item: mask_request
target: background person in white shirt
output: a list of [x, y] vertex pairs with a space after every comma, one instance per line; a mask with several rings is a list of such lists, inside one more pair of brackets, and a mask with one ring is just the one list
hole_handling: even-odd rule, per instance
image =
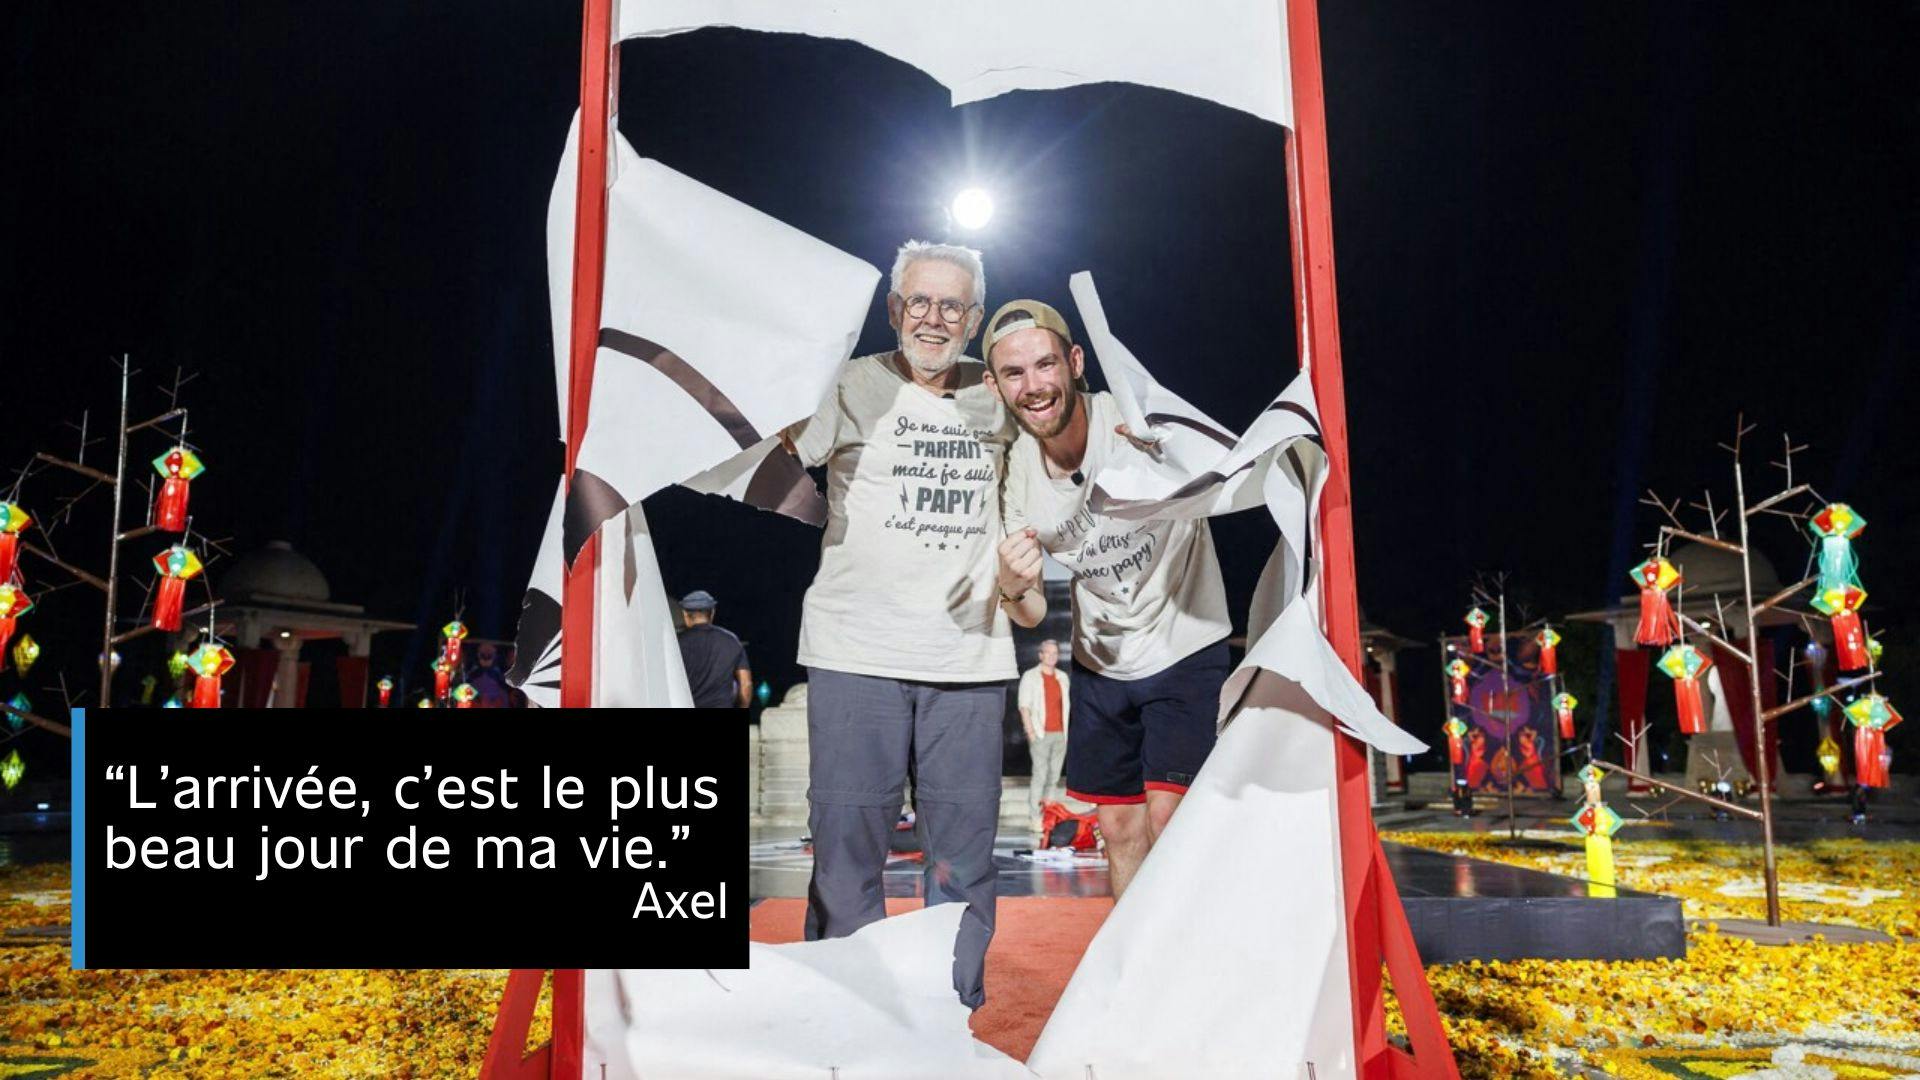
[[1231, 632], [1222, 577], [1206, 520], [1124, 521], [1095, 514], [1087, 497], [1107, 461], [1144, 451], [1127, 438], [1111, 396], [1079, 390], [1085, 358], [1057, 310], [1037, 301], [1019, 300], [1003, 305], [987, 323], [988, 384], [997, 390], [1022, 431], [1009, 453], [1002, 496], [1008, 535], [999, 545], [998, 586], [1011, 617], [1022, 626], [1038, 625], [1047, 609], [1040, 583], [1042, 548], [1072, 572], [1073, 665], [1070, 699], [1075, 724], [1065, 766], [1068, 795], [1096, 804], [1115, 897], [1122, 895], [1213, 747], [1220, 689], [1230, 671], [1226, 638]]
[[788, 433], [790, 446], [805, 465], [827, 467], [829, 512], [818, 573], [805, 597], [798, 660], [809, 669], [810, 825], [815, 858], [806, 925], [807, 940], [843, 937], [885, 916], [882, 876], [910, 768], [925, 869], [925, 904], [967, 903], [956, 943], [954, 983], [961, 1000], [976, 1009], [983, 1001], [984, 955], [994, 927], [996, 876], [993, 855], [1000, 797], [1006, 682], [1016, 676], [1009, 621], [996, 603], [994, 546], [1002, 535], [998, 493], [1005, 452], [1014, 432], [997, 396], [982, 384], [983, 366], [961, 354], [980, 327], [986, 286], [977, 251], [909, 241], [897, 254], [886, 303], [899, 348], [850, 360], [816, 415]]
[[1037, 665], [1023, 673], [1018, 689], [1017, 702], [1032, 761], [1032, 775], [1029, 790], [1030, 822], [1037, 848], [1046, 846], [1042, 830], [1042, 807], [1061, 781], [1067, 743], [1070, 706], [1068, 674], [1057, 667], [1060, 654], [1059, 644], [1049, 638], [1039, 645]]

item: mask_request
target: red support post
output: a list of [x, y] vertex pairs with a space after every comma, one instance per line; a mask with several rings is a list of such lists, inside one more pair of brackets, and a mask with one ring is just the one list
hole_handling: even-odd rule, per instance
[[[580, 97], [580, 130], [577, 182], [565, 468], [569, 485], [587, 426], [600, 325], [605, 255], [609, 152], [618, 96], [618, 44], [614, 0], [584, 0]], [[567, 570], [563, 592], [561, 706], [568, 708], [591, 708], [595, 633], [594, 590], [599, 558], [598, 536], [589, 538]]]
[[[1357, 680], [1364, 678], [1357, 595], [1344, 395], [1338, 328], [1325, 110], [1316, 0], [1291, 0], [1285, 4], [1295, 120], [1287, 142], [1288, 189], [1299, 355], [1310, 376], [1319, 412], [1329, 472], [1321, 507], [1318, 551], [1323, 619], [1327, 637]], [[1336, 735], [1336, 768], [1340, 855], [1347, 919], [1356, 1061], [1362, 1080], [1419, 1076], [1457, 1079], [1458, 1074], [1397, 893], [1380, 848], [1371, 817], [1366, 747], [1350, 736]], [[1415, 1055], [1411, 1057], [1387, 1043], [1382, 963], [1392, 977]]]

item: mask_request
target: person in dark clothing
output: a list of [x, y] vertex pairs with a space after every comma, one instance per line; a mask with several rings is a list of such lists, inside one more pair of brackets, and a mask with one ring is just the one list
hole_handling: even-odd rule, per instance
[[736, 635], [713, 624], [717, 601], [705, 590], [696, 590], [681, 599], [683, 628], [679, 635], [679, 642], [694, 704], [696, 708], [746, 708], [751, 698], [752, 686], [751, 671], [744, 647]]

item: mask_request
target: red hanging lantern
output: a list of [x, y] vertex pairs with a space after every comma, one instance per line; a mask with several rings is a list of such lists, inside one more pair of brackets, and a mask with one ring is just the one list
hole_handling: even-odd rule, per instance
[[379, 707], [384, 709], [390, 707], [391, 700], [394, 684], [391, 678], [383, 677], [376, 684]]
[[1456, 717], [1448, 720], [1444, 726], [1448, 743], [1449, 759], [1452, 766], [1458, 767], [1464, 759], [1465, 747], [1464, 743], [1468, 728], [1465, 722]]
[[1450, 698], [1453, 704], [1465, 705], [1468, 700], [1468, 679], [1470, 668], [1466, 661], [1456, 658], [1447, 665], [1446, 670], [1450, 684]]
[[1557, 660], [1557, 646], [1563, 638], [1550, 627], [1546, 627], [1535, 638], [1540, 651], [1540, 671], [1549, 676], [1558, 675]]
[[469, 683], [462, 683], [451, 692], [457, 709], [466, 709], [473, 708], [478, 695], [477, 689]]
[[181, 445], [153, 460], [152, 465], [163, 479], [155, 504], [154, 525], [158, 530], [178, 533], [186, 530], [190, 482], [205, 471], [205, 466], [194, 451]]
[[456, 669], [461, 665], [463, 643], [468, 631], [462, 622], [455, 620], [443, 626], [443, 655], [446, 661]]
[[209, 642], [203, 644], [188, 657], [188, 666], [194, 673], [196, 677], [190, 708], [220, 708], [221, 678], [236, 663], [233, 655], [224, 647]]
[[1812, 598], [1812, 606], [1829, 617], [1834, 639], [1834, 656], [1837, 669], [1841, 672], [1864, 670], [1871, 666], [1871, 654], [1866, 634], [1858, 613], [1867, 595], [1863, 589], [1848, 583], [1837, 587], [1820, 591]]
[[32, 520], [22, 508], [10, 502], [0, 501], [0, 583], [10, 582], [18, 565], [18, 555], [21, 533]]
[[181, 545], [174, 545], [154, 557], [153, 561], [160, 575], [154, 602], [151, 624], [155, 629], [171, 632], [181, 629], [185, 583], [202, 572], [203, 565], [195, 553]]
[[1682, 573], [1666, 559], [1658, 556], [1638, 565], [1629, 573], [1640, 591], [1640, 614], [1635, 637], [1637, 644], [1664, 647], [1680, 635], [1679, 623], [1668, 597], [1667, 593], [1682, 581]]
[[436, 660], [433, 666], [434, 676], [434, 697], [436, 701], [444, 701], [449, 694], [453, 669], [453, 664], [443, 656]]
[[1855, 781], [1862, 787], [1889, 787], [1888, 751], [1886, 745], [1884, 728], [1862, 726], [1855, 729], [1854, 753], [1855, 757]]
[[1562, 692], [1554, 697], [1552, 701], [1559, 727], [1559, 734], [1562, 739], [1572, 739], [1574, 735], [1574, 710], [1578, 704], [1578, 699], [1570, 692]]
[[9, 583], [0, 582], [0, 651], [4, 651], [16, 628], [18, 619], [35, 605], [22, 589]]
[[1855, 781], [1862, 787], [1885, 787], [1889, 786], [1890, 754], [1884, 735], [1903, 720], [1885, 697], [1875, 692], [1857, 697], [1845, 707], [1846, 714], [1855, 725]]
[[1468, 626], [1469, 648], [1472, 653], [1478, 654], [1485, 652], [1484, 629], [1489, 621], [1489, 615], [1483, 610], [1475, 607], [1465, 616], [1464, 620]]
[[1691, 735], [1704, 733], [1707, 729], [1707, 721], [1699, 684], [1700, 678], [1712, 662], [1702, 652], [1690, 644], [1683, 642], [1670, 647], [1658, 662], [1658, 667], [1674, 681], [1679, 727], [1682, 734]]

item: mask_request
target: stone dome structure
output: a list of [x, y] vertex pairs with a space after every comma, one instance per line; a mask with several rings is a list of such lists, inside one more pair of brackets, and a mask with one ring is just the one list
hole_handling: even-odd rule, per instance
[[260, 601], [327, 604], [331, 597], [330, 586], [321, 570], [310, 560], [294, 550], [291, 544], [281, 539], [269, 542], [262, 548], [242, 556], [218, 581], [218, 594], [229, 603]]

